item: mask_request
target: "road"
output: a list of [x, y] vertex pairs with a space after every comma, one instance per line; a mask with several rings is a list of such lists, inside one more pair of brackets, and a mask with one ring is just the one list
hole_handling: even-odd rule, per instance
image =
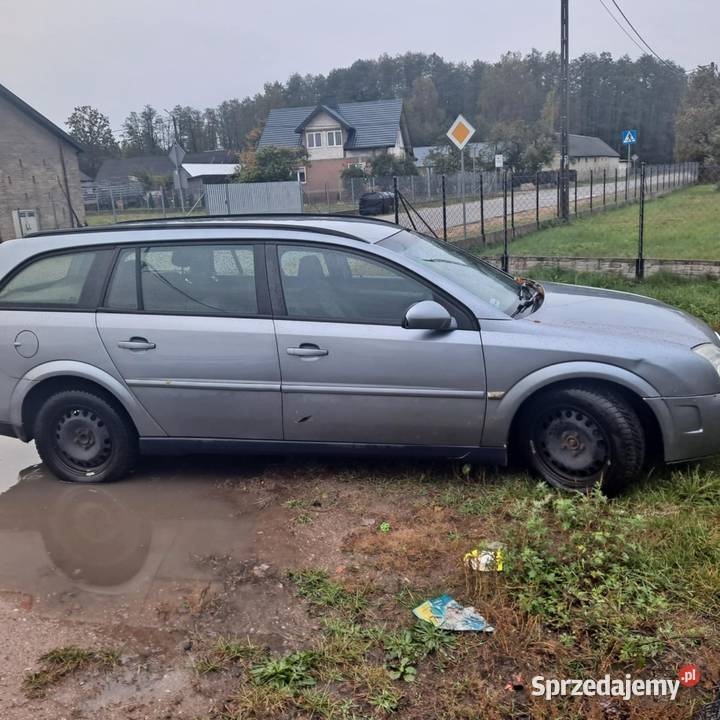
[[[486, 198], [482, 203], [479, 199], [468, 199], [466, 203], [466, 221], [468, 225], [480, 222], [483, 208], [485, 221], [503, 217], [503, 196]], [[514, 213], [535, 212], [536, 206], [536, 190], [520, 190], [516, 188], [514, 195]], [[442, 209], [439, 205], [430, 207], [416, 207], [417, 211], [435, 231], [442, 230]], [[447, 228], [463, 226], [462, 203], [454, 200], [447, 202]], [[538, 201], [540, 209], [557, 208], [557, 189], [553, 187], [540, 190]], [[659, 193], [663, 194], [663, 182], [665, 182], [665, 193], [671, 189], [672, 174], [658, 176], [654, 174], [646, 180], [649, 193], [651, 180], [654, 194], [659, 183]], [[603, 202], [603, 182], [595, 182], [592, 189], [593, 207], [601, 207]], [[605, 185], [605, 201], [608, 206], [615, 204], [615, 183], [614, 178]], [[577, 203], [589, 200], [591, 194], [590, 184], [577, 185]], [[633, 175], [628, 180], [628, 196], [631, 201], [639, 194], [639, 175], [636, 187]], [[622, 203], [625, 198], [625, 178], [617, 181], [617, 202]], [[570, 193], [570, 212], [574, 212], [575, 189], [571, 184]], [[507, 210], [509, 216], [511, 212], [511, 197], [508, 189]], [[382, 215], [382, 219], [394, 221], [394, 214]], [[401, 208], [401, 225], [403, 213]], [[416, 218], [416, 224], [421, 225]]]

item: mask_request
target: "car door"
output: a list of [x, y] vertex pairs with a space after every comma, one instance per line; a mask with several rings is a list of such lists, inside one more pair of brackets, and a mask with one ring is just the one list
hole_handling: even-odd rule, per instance
[[262, 245], [208, 242], [192, 244], [161, 244], [121, 249], [118, 255], [102, 309], [97, 315], [97, 326], [108, 354], [132, 392], [170, 436], [254, 439], [282, 439], [282, 423], [279, 362], [269, 303]]
[[[336, 246], [282, 244], [267, 247], [282, 379], [284, 438], [293, 441], [478, 447], [481, 437], [485, 408], [485, 374], [480, 334], [474, 319], [453, 301], [406, 271], [377, 257]], [[458, 321], [458, 329], [442, 332], [402, 328], [405, 313], [413, 303], [433, 298], [446, 306]]]

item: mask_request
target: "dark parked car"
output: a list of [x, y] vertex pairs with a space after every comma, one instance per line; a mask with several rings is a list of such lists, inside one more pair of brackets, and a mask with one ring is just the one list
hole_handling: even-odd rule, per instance
[[386, 191], [378, 191], [365, 193], [360, 197], [359, 204], [359, 215], [380, 215], [394, 212], [394, 193]]

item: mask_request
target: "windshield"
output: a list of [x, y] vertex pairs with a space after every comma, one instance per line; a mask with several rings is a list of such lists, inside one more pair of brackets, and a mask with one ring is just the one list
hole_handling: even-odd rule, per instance
[[381, 246], [422, 264], [453, 281], [475, 295], [508, 314], [512, 314], [517, 309], [519, 288], [513, 278], [450, 244], [431, 239], [410, 231], [401, 231], [377, 243]]

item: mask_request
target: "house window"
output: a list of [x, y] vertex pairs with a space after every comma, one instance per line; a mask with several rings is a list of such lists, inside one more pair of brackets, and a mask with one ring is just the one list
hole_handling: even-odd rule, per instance
[[322, 146], [322, 132], [308, 132], [306, 136], [306, 143], [308, 148], [314, 148]]
[[299, 183], [304, 184], [306, 183], [306, 169], [305, 167], [301, 167], [297, 169], [297, 178]]
[[334, 130], [327, 133], [327, 142], [328, 146], [342, 146], [342, 130]]

